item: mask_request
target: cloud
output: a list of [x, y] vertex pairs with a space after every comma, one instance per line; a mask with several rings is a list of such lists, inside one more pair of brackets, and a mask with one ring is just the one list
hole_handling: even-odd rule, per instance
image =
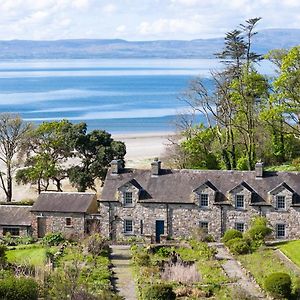
[[111, 14], [117, 11], [117, 6], [113, 4], [108, 4], [104, 6], [103, 7], [103, 12], [110, 14]]
[[117, 32], [122, 33], [126, 30], [126, 26], [124, 25], [119, 25], [116, 29]]

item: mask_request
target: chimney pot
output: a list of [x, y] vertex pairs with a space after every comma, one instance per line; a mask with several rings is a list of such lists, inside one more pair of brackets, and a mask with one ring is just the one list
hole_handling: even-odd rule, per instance
[[264, 169], [264, 163], [262, 162], [257, 162], [255, 165], [255, 170], [256, 178], [261, 178], [263, 177]]
[[153, 162], [151, 164], [151, 175], [156, 176], [160, 175], [161, 169], [161, 161], [157, 158], [155, 158]]
[[122, 160], [120, 159], [114, 159], [113, 161], [112, 159], [111, 166], [111, 173], [114, 174], [119, 174], [122, 169]]

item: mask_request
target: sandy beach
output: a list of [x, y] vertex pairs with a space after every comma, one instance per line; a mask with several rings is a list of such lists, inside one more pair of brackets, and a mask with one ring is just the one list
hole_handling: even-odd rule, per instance
[[[166, 149], [170, 143], [170, 139], [174, 139], [177, 135], [173, 132], [155, 132], [153, 133], [142, 133], [120, 134], [116, 134], [112, 136], [115, 140], [119, 140], [125, 142], [127, 150], [127, 153], [125, 157], [126, 167], [143, 168], [150, 168], [150, 164], [153, 159], [157, 157], [161, 159], [164, 157]], [[14, 181], [13, 196], [14, 201], [20, 201], [26, 199], [36, 199], [37, 195], [36, 186], [27, 184], [28, 185], [17, 185]], [[77, 191], [69, 183], [67, 179], [63, 184], [63, 191]], [[4, 192], [0, 189], [0, 201], [5, 201], [5, 196]], [[97, 187], [98, 192], [100, 192], [100, 188]], [[54, 189], [56, 187], [52, 186], [50, 187]]]

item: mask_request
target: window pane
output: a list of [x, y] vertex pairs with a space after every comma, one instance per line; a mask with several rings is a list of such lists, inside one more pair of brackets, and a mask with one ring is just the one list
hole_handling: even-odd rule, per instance
[[8, 233], [12, 235], [13, 236], [18, 236], [20, 235], [19, 228], [10, 227], [12, 228], [10, 228], [6, 227], [8, 228], [3, 228], [3, 234], [4, 236]]
[[200, 206], [205, 207], [209, 206], [208, 205], [208, 194], [200, 194]]
[[133, 221], [131, 220], [125, 220], [124, 229], [125, 233], [129, 233], [133, 232]]
[[72, 224], [72, 219], [70, 218], [66, 218], [66, 226], [71, 226]]
[[244, 232], [244, 223], [235, 223], [235, 229], [241, 232]]
[[204, 221], [206, 222], [200, 222], [200, 228], [202, 228], [204, 232], [208, 233], [208, 222]]
[[286, 237], [285, 236], [285, 224], [277, 224], [276, 227], [276, 234], [278, 238]]
[[236, 201], [236, 208], [244, 208], [244, 195], [236, 195], [235, 199]]
[[276, 205], [277, 209], [285, 209], [285, 196], [277, 196], [276, 198], [277, 202], [276, 200]]
[[132, 205], [133, 201], [132, 192], [125, 192], [124, 197], [124, 204], [127, 205]]

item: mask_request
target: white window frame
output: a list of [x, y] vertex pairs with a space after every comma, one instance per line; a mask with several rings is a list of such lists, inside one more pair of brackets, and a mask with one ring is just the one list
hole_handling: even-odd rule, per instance
[[[283, 195], [276, 195], [276, 209], [281, 210], [286, 210], [286, 197]], [[279, 207], [279, 201], [283, 201], [284, 207]]]
[[[238, 209], [244, 209], [245, 207], [245, 196], [242, 194], [236, 194], [235, 197], [235, 208]], [[239, 206], [237, 205], [240, 200], [238, 200], [238, 197], [242, 197], [243, 202], [243, 206]]]
[[245, 232], [245, 223], [243, 222], [236, 222], [235, 225], [235, 229], [243, 233]]
[[[134, 230], [134, 226], [133, 221], [132, 219], [124, 219], [124, 233], [127, 234], [133, 234]], [[129, 231], [127, 226], [131, 227], [131, 231], [130, 229]], [[130, 221], [131, 225], [127, 224], [128, 221], [129, 223]]]
[[[125, 191], [123, 194], [124, 207], [133, 207], [133, 192], [129, 191]], [[127, 201], [130, 199], [130, 202]]]
[[[209, 195], [206, 193], [200, 193], [199, 196], [199, 203], [200, 207], [207, 208], [209, 205]], [[206, 202], [205, 203], [205, 205], [202, 204], [202, 201]]]
[[[285, 238], [286, 236], [286, 225], [282, 223], [278, 223], [280, 224], [276, 224], [276, 238], [280, 239], [281, 238]], [[283, 232], [283, 235], [280, 234], [279, 236], [278, 232], [282, 232], [281, 233]], [[279, 229], [279, 226], [283, 226], [283, 228]]]

